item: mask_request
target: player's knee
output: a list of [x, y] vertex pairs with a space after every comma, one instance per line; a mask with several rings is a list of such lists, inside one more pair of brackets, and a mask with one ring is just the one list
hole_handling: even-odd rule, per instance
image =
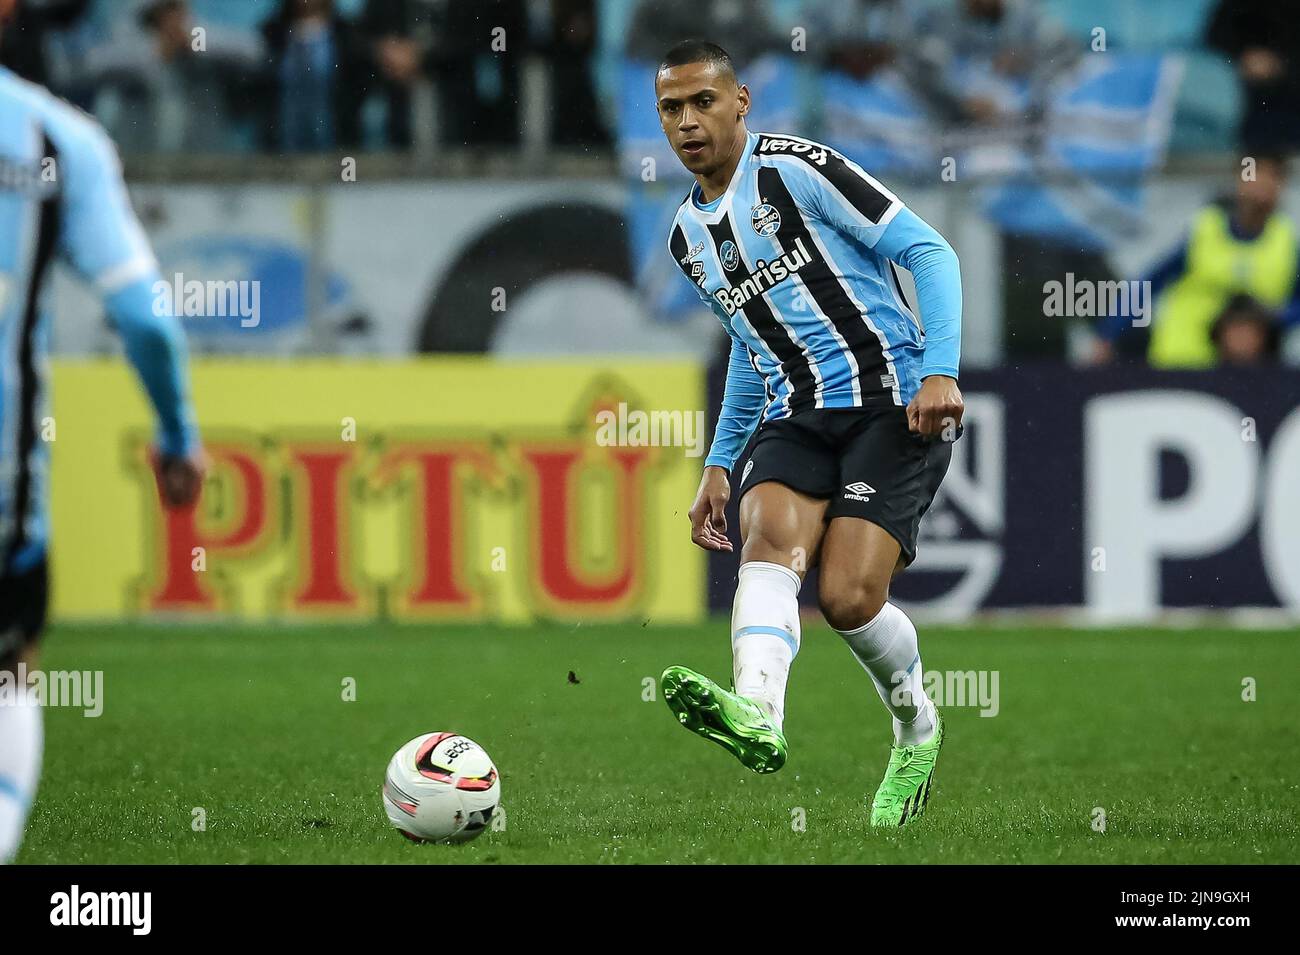
[[780, 529], [767, 527], [760, 523], [749, 527], [742, 546], [742, 562], [761, 561], [776, 563], [786, 566], [792, 566], [794, 550], [790, 537]]
[[870, 621], [879, 613], [887, 599], [887, 585], [861, 579], [836, 581], [832, 578], [823, 577], [819, 584], [819, 601], [822, 612], [829, 625], [837, 630], [846, 631], [857, 629]]

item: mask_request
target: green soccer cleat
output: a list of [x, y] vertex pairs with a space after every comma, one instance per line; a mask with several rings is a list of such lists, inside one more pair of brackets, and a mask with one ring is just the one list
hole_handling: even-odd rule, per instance
[[758, 773], [774, 773], [783, 766], [787, 757], [787, 743], [782, 733], [753, 701], [723, 688], [699, 673], [681, 666], [671, 666], [662, 673], [661, 685], [665, 702], [687, 729], [726, 748], [745, 766]]
[[891, 746], [891, 756], [883, 779], [873, 799], [870, 822], [872, 826], [898, 828], [908, 825], [924, 813], [930, 795], [937, 760], [944, 736], [944, 724], [936, 706], [936, 732], [929, 742], [911, 746]]

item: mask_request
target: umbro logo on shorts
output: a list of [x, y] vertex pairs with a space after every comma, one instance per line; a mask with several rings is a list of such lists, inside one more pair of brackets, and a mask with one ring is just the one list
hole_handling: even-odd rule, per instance
[[870, 498], [868, 495], [876, 493], [875, 488], [864, 482], [855, 482], [845, 486], [843, 497], [848, 500], [852, 500], [864, 502], [869, 502]]
[[751, 458], [746, 464], [742, 474], [741, 482], [743, 483], [745, 479], [747, 479], [753, 467], [754, 462]]

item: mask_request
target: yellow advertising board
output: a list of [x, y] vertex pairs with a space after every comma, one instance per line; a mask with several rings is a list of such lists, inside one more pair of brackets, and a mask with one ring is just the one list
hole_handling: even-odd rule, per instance
[[148, 462], [152, 428], [148, 406], [128, 367], [116, 361], [53, 363], [52, 559], [55, 619], [116, 619], [158, 614], [262, 620], [303, 618], [528, 621], [548, 618], [689, 621], [705, 612], [704, 556], [690, 542], [686, 515], [702, 469], [704, 374], [697, 364], [670, 362], [504, 362], [476, 356], [399, 360], [197, 360], [192, 370], [195, 407], [212, 466], [200, 502], [191, 510], [163, 511]]

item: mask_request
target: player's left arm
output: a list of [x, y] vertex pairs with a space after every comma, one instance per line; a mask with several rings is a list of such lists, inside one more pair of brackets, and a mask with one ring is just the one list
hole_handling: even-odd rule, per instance
[[964, 404], [958, 383], [961, 331], [962, 295], [959, 260], [948, 242], [934, 229], [908, 209], [902, 208], [893, 217], [874, 248], [878, 253], [908, 269], [914, 277], [919, 307], [926, 332], [921, 371], [922, 384], [907, 407], [909, 429], [924, 435], [954, 440], [964, 412]]
[[964, 406], [957, 383], [960, 349], [962, 296], [959, 261], [952, 247], [937, 231], [906, 207], [893, 193], [850, 160], [824, 146], [820, 151], [801, 155], [805, 177], [796, 177], [795, 198], [824, 223], [847, 235], [878, 254], [907, 268], [913, 275], [926, 336], [921, 372], [922, 383], [907, 409], [910, 430], [929, 436], [941, 436], [951, 441], [962, 418]]
[[88, 129], [62, 148], [60, 162], [64, 179], [62, 249], [67, 260], [99, 291], [111, 322], [124, 342], [125, 352], [145, 388], [157, 418], [156, 461], [160, 489], [168, 505], [183, 506], [194, 502], [204, 473], [204, 460], [189, 394], [186, 344], [180, 325], [169, 309], [160, 306], [155, 287], [160, 280], [158, 265], [143, 230], [130, 205], [113, 143], [98, 129]]

